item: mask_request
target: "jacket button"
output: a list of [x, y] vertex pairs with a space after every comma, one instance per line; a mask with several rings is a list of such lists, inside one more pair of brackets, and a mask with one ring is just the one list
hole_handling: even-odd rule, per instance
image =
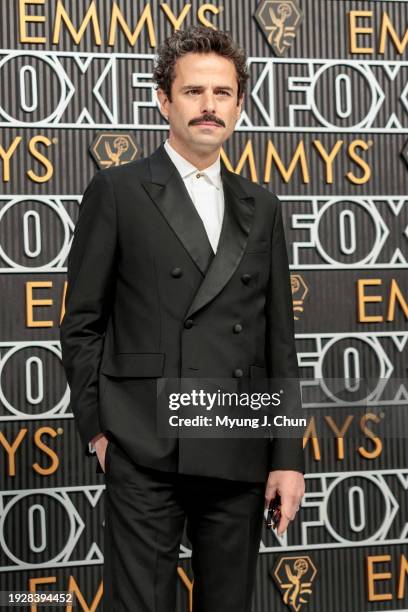
[[176, 267], [172, 269], [171, 272], [172, 277], [177, 278], [181, 277], [183, 273], [182, 269], [180, 267]]
[[233, 329], [234, 333], [239, 333], [241, 332], [243, 328], [241, 324], [237, 323], [233, 326]]
[[241, 276], [241, 279], [244, 284], [247, 285], [251, 279], [251, 275], [246, 273]]
[[243, 370], [239, 368], [238, 368], [234, 370], [234, 377], [235, 377], [239, 378], [243, 376]]
[[189, 329], [191, 329], [193, 327], [194, 323], [195, 322], [191, 319], [187, 319], [184, 323], [184, 328]]

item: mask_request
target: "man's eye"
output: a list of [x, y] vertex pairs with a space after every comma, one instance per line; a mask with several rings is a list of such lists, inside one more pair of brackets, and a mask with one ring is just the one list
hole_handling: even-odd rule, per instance
[[[197, 89], [189, 89], [191, 90], [187, 90], [187, 92], [188, 94], [193, 93], [199, 93], [199, 90]], [[224, 90], [220, 90], [220, 91], [216, 93], [218, 93], [223, 94], [229, 96], [230, 96], [230, 93], [228, 91]]]

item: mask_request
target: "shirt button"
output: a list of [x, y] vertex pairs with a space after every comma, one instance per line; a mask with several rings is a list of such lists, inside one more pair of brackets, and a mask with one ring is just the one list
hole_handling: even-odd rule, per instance
[[241, 277], [242, 282], [246, 285], [248, 284], [251, 279], [251, 275], [249, 274], [243, 274]]
[[196, 178], [201, 178], [199, 177], [203, 176], [201, 173], [197, 173], [196, 176]]
[[234, 333], [239, 333], [241, 332], [243, 328], [241, 324], [237, 323], [233, 326], [233, 329]]
[[243, 370], [239, 368], [238, 368], [234, 370], [234, 377], [235, 377], [239, 378], [243, 376]]
[[176, 267], [172, 269], [171, 272], [172, 277], [177, 278], [181, 277], [183, 273], [181, 268], [180, 267]]
[[184, 328], [189, 329], [191, 329], [193, 327], [194, 323], [195, 322], [191, 319], [187, 319], [184, 323]]

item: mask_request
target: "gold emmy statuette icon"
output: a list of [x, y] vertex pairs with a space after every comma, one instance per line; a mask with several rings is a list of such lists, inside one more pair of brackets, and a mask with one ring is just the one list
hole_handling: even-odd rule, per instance
[[[303, 313], [304, 309], [303, 305], [305, 299], [308, 292], [308, 288], [303, 278], [300, 274], [291, 274], [291, 283], [292, 297], [293, 307], [294, 313], [302, 313]], [[295, 320], [299, 320], [299, 317], [295, 314], [294, 317]]]
[[308, 598], [312, 593], [312, 584], [317, 574], [317, 570], [309, 556], [303, 556], [291, 557], [282, 556], [278, 560], [271, 574], [282, 595], [283, 602], [294, 612], [298, 612], [304, 604], [308, 604]]
[[99, 133], [90, 147], [90, 152], [97, 164], [99, 168], [104, 168], [121, 165], [130, 162], [139, 156], [140, 150], [136, 143], [134, 136], [131, 132], [111, 133], [103, 132], [105, 133]]
[[258, 7], [255, 14], [256, 21], [264, 33], [269, 44], [277, 55], [283, 57], [292, 45], [296, 36], [298, 28], [303, 18], [303, 13], [295, 0], [289, 0], [285, 2], [278, 0], [264, 0]]

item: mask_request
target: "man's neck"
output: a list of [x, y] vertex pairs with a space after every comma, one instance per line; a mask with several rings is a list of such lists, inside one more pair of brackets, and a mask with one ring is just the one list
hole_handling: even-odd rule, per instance
[[170, 136], [168, 137], [169, 143], [173, 148], [176, 151], [199, 170], [202, 170], [212, 165], [217, 159], [220, 153], [220, 146], [215, 151], [207, 152], [209, 153], [203, 152], [203, 153], [194, 151], [184, 146], [176, 140]]

